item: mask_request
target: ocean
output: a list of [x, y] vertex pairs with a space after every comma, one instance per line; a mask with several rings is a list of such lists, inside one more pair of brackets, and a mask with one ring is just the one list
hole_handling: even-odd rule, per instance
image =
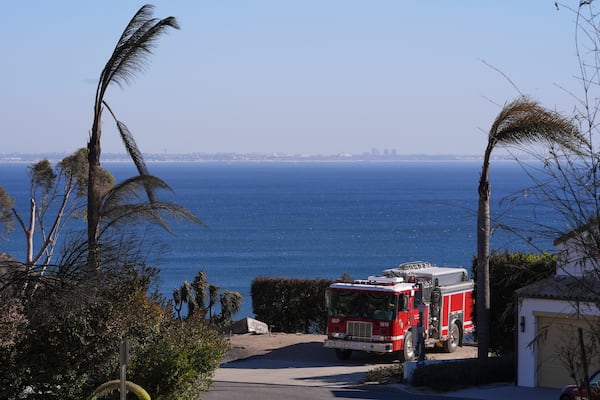
[[[185, 280], [191, 281], [199, 270], [205, 270], [209, 281], [224, 290], [239, 291], [244, 298], [241, 311], [234, 317], [253, 316], [250, 293], [251, 280], [260, 276], [309, 278], [339, 278], [344, 272], [355, 278], [363, 278], [404, 262], [417, 260], [428, 261], [441, 266], [462, 266], [470, 270], [476, 247], [477, 186], [481, 167], [480, 162], [453, 162], [333, 163], [148, 163], [149, 171], [168, 183], [175, 192], [165, 198], [188, 208], [207, 225], [200, 226], [175, 220], [170, 222], [173, 234], [155, 228], [141, 233], [154, 250], [153, 264], [160, 269], [159, 291], [167, 297]], [[522, 192], [533, 184], [516, 163], [496, 161], [491, 168], [492, 201], [491, 206], [493, 218], [502, 221], [532, 218], [530, 209], [499, 201], [508, 195]], [[0, 183], [16, 201], [15, 207], [22, 213], [27, 211], [29, 188], [26, 172], [27, 164], [0, 163]], [[519, 251], [531, 251], [526, 242], [503, 231], [495, 231], [491, 240], [492, 249]], [[24, 236], [18, 229], [0, 241], [0, 251], [24, 259]], [[102, 166], [111, 171], [118, 181], [135, 174], [133, 166], [126, 163], [106, 163]], [[541, 248], [552, 250], [552, 242], [543, 240], [536, 243]], [[538, 222], [553, 217], [538, 211], [535, 216]], [[70, 223], [72, 228], [85, 229], [82, 221]]]

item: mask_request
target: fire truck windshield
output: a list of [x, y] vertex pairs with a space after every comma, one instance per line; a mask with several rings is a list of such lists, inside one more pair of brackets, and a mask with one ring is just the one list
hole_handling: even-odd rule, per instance
[[397, 314], [397, 296], [393, 293], [341, 290], [332, 290], [328, 295], [329, 300], [328, 311], [330, 316], [351, 317], [379, 320], [394, 320]]

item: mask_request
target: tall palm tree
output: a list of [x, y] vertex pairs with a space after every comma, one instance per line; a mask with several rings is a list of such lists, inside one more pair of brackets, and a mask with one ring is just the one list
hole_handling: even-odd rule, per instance
[[[179, 29], [175, 17], [168, 17], [160, 20], [152, 17], [153, 5], [143, 5], [131, 20], [123, 32], [111, 56], [101, 72], [96, 92], [94, 106], [94, 117], [88, 145], [89, 180], [88, 191], [88, 207], [87, 211], [88, 225], [88, 243], [90, 255], [94, 255], [97, 250], [99, 230], [100, 214], [103, 190], [101, 182], [100, 157], [101, 153], [101, 121], [103, 109], [107, 104], [104, 99], [108, 87], [112, 84], [123, 86], [131, 81], [145, 66], [159, 36], [164, 33], [170, 28]], [[110, 109], [127, 151], [135, 164], [140, 175], [146, 175], [147, 171], [141, 153], [128, 129], [122, 122], [118, 121]], [[152, 200], [151, 191], [148, 191], [150, 200]]]
[[530, 143], [543, 143], [551, 146], [556, 144], [569, 150], [580, 153], [585, 140], [576, 127], [568, 120], [556, 113], [545, 109], [536, 102], [525, 97], [521, 97], [504, 106], [494, 122], [489, 132], [487, 145], [484, 156], [478, 191], [479, 196], [477, 222], [477, 296], [476, 300], [477, 324], [478, 358], [487, 358], [490, 342], [489, 244], [490, 234], [490, 186], [489, 179], [490, 157], [492, 152], [496, 146], [519, 145]]

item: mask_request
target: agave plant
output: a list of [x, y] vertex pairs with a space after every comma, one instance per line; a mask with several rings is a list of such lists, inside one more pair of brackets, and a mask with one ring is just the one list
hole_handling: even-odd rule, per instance
[[[120, 385], [120, 380], [113, 380], [104, 383], [94, 390], [94, 391], [90, 397], [88, 397], [88, 400], [97, 400], [102, 398], [108, 396], [119, 389]], [[140, 400], [151, 400], [150, 396], [141, 386], [129, 381], [125, 382], [126, 391], [133, 394]]]

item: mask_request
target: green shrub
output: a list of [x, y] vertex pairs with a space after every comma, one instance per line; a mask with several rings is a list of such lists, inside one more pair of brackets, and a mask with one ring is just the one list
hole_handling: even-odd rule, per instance
[[26, 304], [23, 311], [28, 323], [20, 328], [19, 337], [0, 351], [0, 399], [21, 399], [24, 392], [29, 391], [28, 399], [51, 399], [72, 400], [86, 398], [102, 383], [119, 377], [119, 345], [122, 337], [130, 342], [130, 361], [128, 365], [127, 378], [145, 388], [154, 399], [198, 399], [200, 391], [209, 388], [213, 371], [219, 364], [227, 348], [225, 340], [204, 320], [192, 318], [181, 321], [173, 314], [172, 305], [156, 295], [148, 295], [147, 291], [154, 277], [154, 271], [139, 265], [115, 262], [114, 266], [80, 278], [69, 273], [66, 280], [59, 276], [41, 286]]
[[128, 374], [128, 378], [144, 387], [151, 394], [153, 399], [173, 400], [177, 399], [186, 400], [199, 398], [202, 391], [208, 390], [212, 382], [212, 373], [217, 368], [227, 349], [227, 343], [224, 337], [211, 328], [203, 318], [198, 317], [168, 323], [161, 327], [158, 335], [153, 335], [150, 341], [133, 353]]
[[[513, 354], [515, 350], [515, 340], [516, 324], [514, 291], [535, 282], [553, 275], [556, 270], [556, 257], [548, 253], [536, 254], [501, 252], [495, 251], [490, 255], [490, 282], [491, 324], [494, 328], [491, 332], [491, 348], [496, 354], [503, 355]], [[476, 258], [473, 262], [473, 269], [476, 281]], [[473, 320], [476, 321], [476, 309], [473, 308]]]
[[258, 277], [252, 281], [251, 291], [253, 311], [257, 319], [264, 322], [273, 327], [275, 331], [285, 332], [324, 333], [326, 329], [327, 319], [327, 312], [325, 300], [325, 293], [332, 281], [327, 279], [295, 279]]
[[427, 387], [436, 391], [447, 391], [499, 382], [509, 382], [514, 381], [514, 357], [492, 357], [485, 360], [473, 359], [443, 362], [432, 364], [427, 364], [417, 367], [413, 373], [410, 384], [417, 387]]

